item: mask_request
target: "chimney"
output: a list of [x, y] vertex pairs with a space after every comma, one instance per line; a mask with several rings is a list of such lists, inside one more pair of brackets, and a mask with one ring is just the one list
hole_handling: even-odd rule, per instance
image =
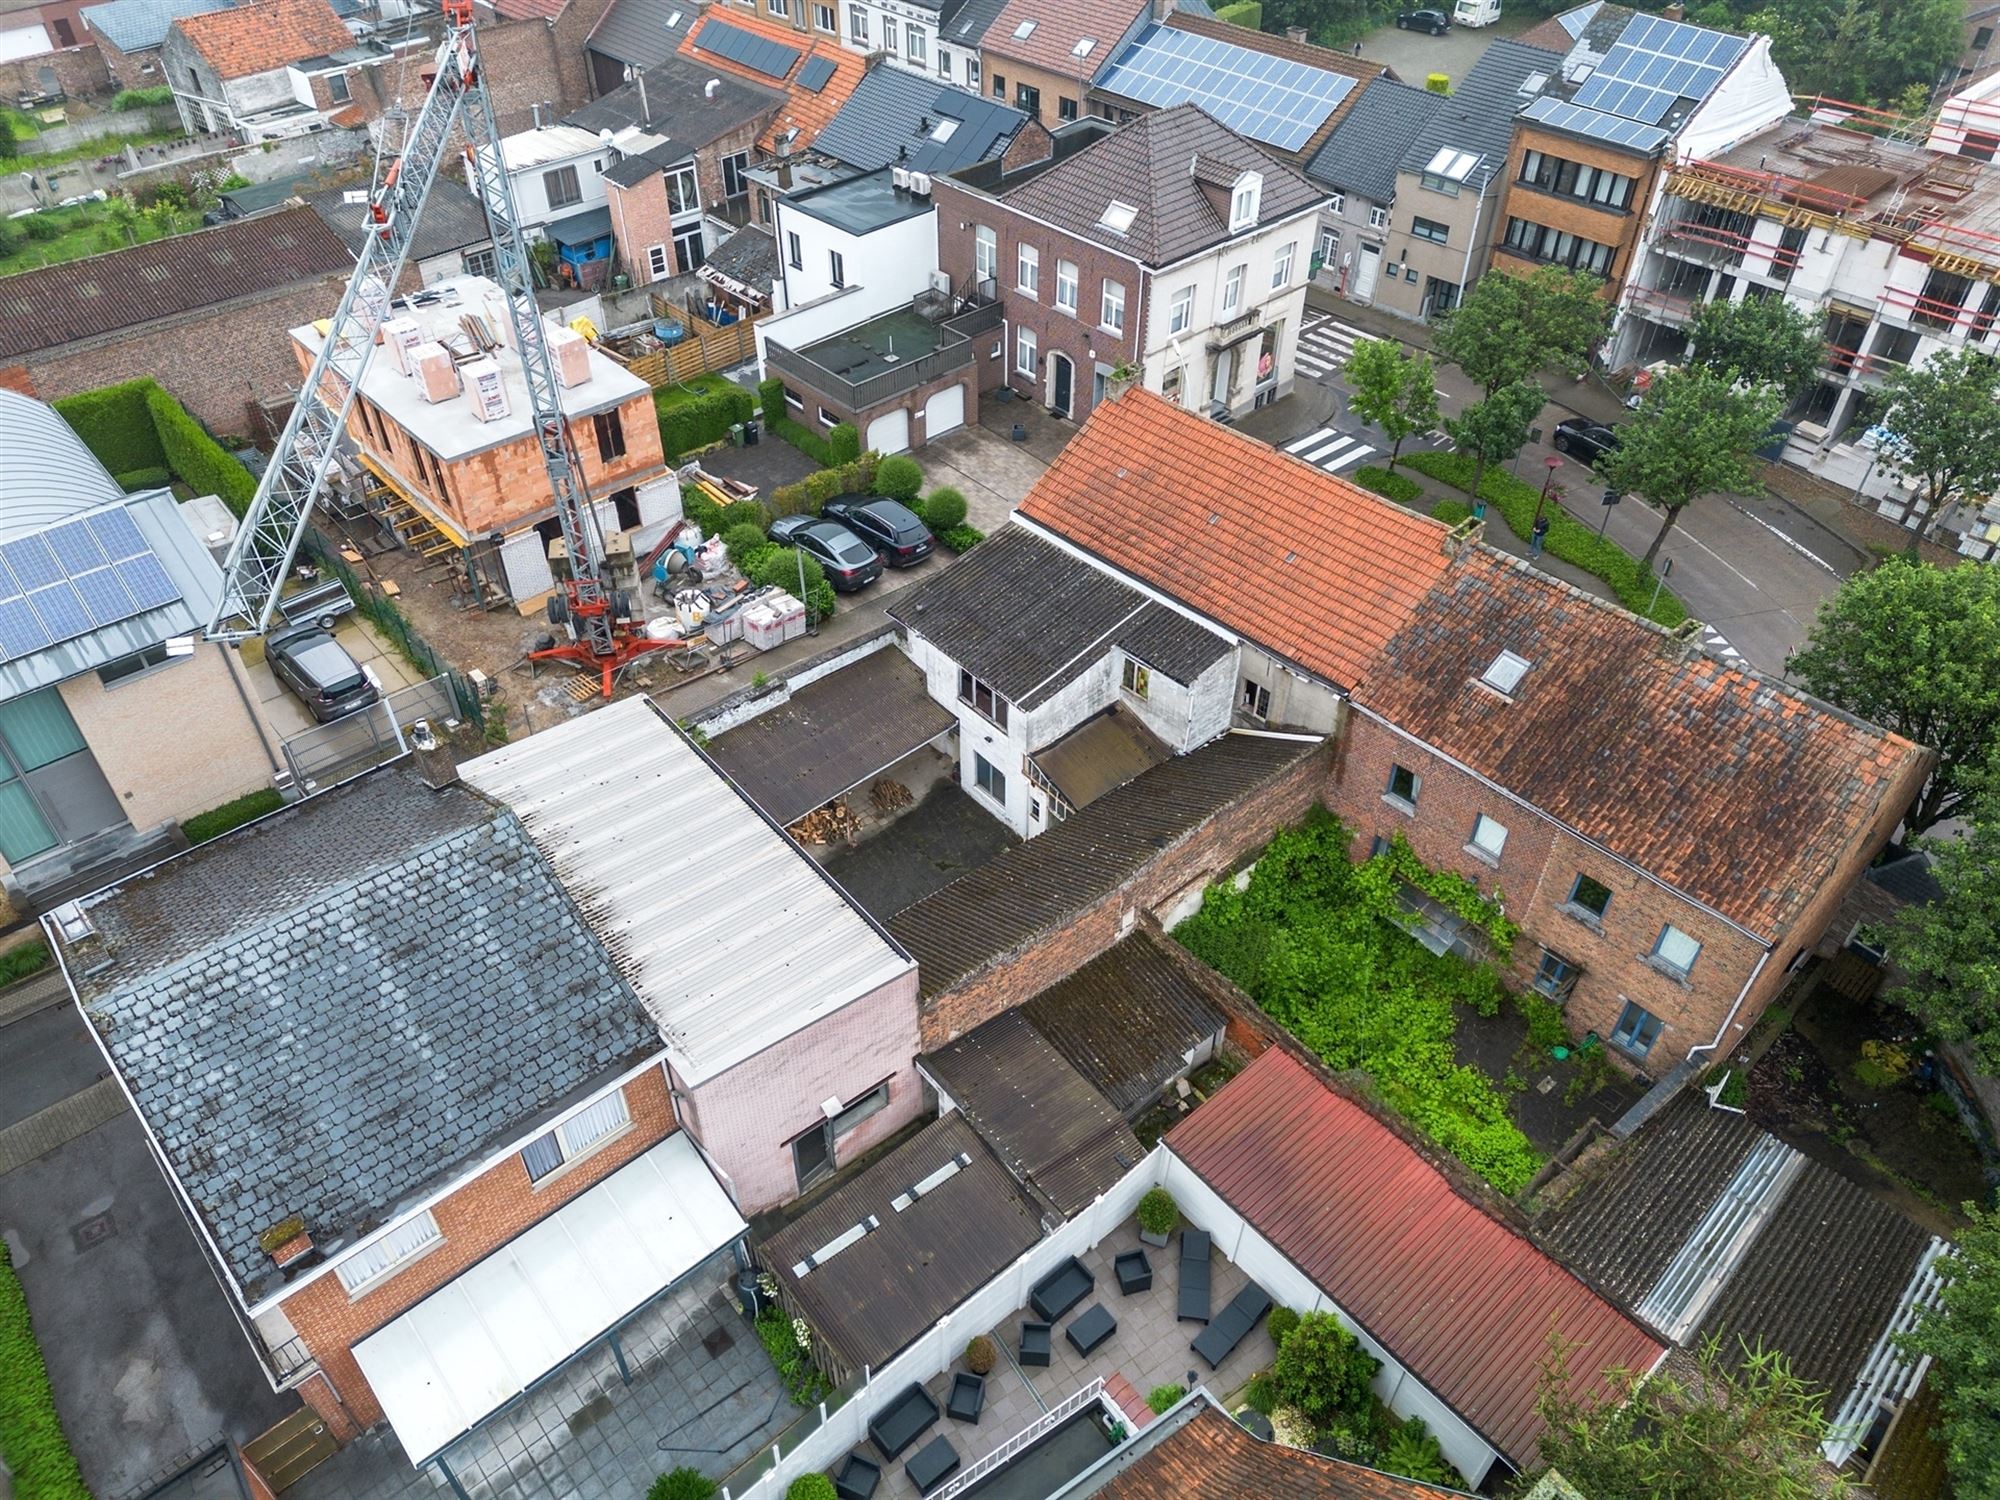
[[791, 163], [791, 138], [789, 134], [779, 138], [776, 143], [776, 151], [778, 159], [777, 185], [781, 192], [790, 190], [793, 182]]
[[1685, 14], [1685, 5], [1677, 2], [1669, 4], [1663, 8], [1662, 15], [1665, 19], [1673, 21], [1682, 21]]
[[1164, 23], [1176, 8], [1175, 0], [1151, 0], [1151, 10], [1152, 18], [1155, 22]]
[[531, 112], [533, 120], [533, 129], [540, 130], [544, 128], [541, 112], [541, 107], [540, 103], [531, 104]]
[[426, 720], [418, 720], [412, 725], [409, 738], [413, 768], [421, 780], [431, 789], [441, 790], [457, 783], [459, 778], [455, 757], [449, 746], [441, 740]]
[[259, 1244], [277, 1266], [283, 1267], [291, 1264], [310, 1252], [314, 1248], [302, 1216], [294, 1215], [262, 1231], [258, 1236]]
[[1308, 41], [1308, 33], [1306, 28], [1302, 26], [1288, 26], [1285, 33], [1289, 41], [1302, 44]]

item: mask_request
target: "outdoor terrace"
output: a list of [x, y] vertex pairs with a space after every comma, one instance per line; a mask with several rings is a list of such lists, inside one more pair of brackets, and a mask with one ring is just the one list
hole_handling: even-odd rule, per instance
[[934, 320], [913, 307], [897, 308], [796, 351], [773, 340], [766, 341], [767, 362], [773, 369], [794, 376], [855, 411], [862, 411], [974, 362], [974, 334], [999, 326], [1000, 310], [998, 303], [986, 303], [946, 319]]

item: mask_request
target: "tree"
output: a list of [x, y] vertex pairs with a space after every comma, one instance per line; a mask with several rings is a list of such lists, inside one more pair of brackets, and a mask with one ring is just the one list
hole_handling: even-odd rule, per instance
[[1682, 511], [1698, 497], [1711, 492], [1752, 493], [1762, 488], [1752, 451], [1766, 440], [1779, 408], [1778, 396], [1767, 387], [1739, 387], [1703, 368], [1683, 368], [1663, 372], [1650, 386], [1634, 418], [1618, 429], [1619, 442], [1600, 462], [1600, 473], [1615, 490], [1641, 496], [1664, 513], [1662, 523], [1642, 561], [1649, 569]]
[[1333, 1313], [1315, 1312], [1302, 1315], [1280, 1346], [1271, 1373], [1279, 1403], [1297, 1408], [1315, 1428], [1325, 1427], [1344, 1414], [1367, 1412], [1372, 1380], [1379, 1366]]
[[1936, 1307], [1919, 1307], [1917, 1326], [1899, 1340], [1905, 1349], [1933, 1357], [1931, 1377], [1942, 1405], [1941, 1434], [1957, 1500], [2000, 1500], [2000, 1211], [1965, 1205], [1972, 1226], [1960, 1232], [1951, 1251], [1936, 1263], [1944, 1281]]
[[1742, 1364], [1732, 1368], [1713, 1339], [1696, 1352], [1698, 1374], [1689, 1380], [1669, 1373], [1612, 1372], [1618, 1398], [1587, 1408], [1571, 1396], [1566, 1347], [1558, 1343], [1544, 1374], [1537, 1408], [1547, 1426], [1539, 1447], [1544, 1465], [1557, 1470], [1581, 1495], [1629, 1500], [1827, 1500], [1848, 1493], [1846, 1480], [1827, 1474], [1818, 1446], [1827, 1428], [1819, 1396], [1793, 1373], [1781, 1353], [1744, 1347]]
[[1924, 365], [1894, 368], [1884, 381], [1882, 426], [1895, 436], [1882, 449], [1884, 462], [1918, 494], [1917, 524], [1909, 532], [1907, 549], [1912, 555], [1944, 504], [1984, 496], [2000, 481], [2000, 364], [1981, 351], [1967, 347], [1937, 352]]
[[1544, 369], [1552, 366], [1578, 376], [1587, 368], [1589, 356], [1605, 327], [1611, 309], [1599, 294], [1603, 283], [1588, 274], [1544, 266], [1522, 275], [1494, 270], [1484, 275], [1437, 327], [1433, 345], [1442, 359], [1460, 367], [1488, 399], [1504, 387], [1532, 380]]
[[1389, 467], [1393, 472], [1402, 442], [1409, 436], [1435, 427], [1440, 419], [1433, 362], [1428, 355], [1412, 355], [1398, 341], [1364, 339], [1357, 341], [1343, 368], [1352, 390], [1351, 402], [1353, 409], [1382, 431], [1391, 441]]
[[1981, 767], [2000, 735], [2000, 569], [1972, 563], [1945, 569], [1897, 557], [1847, 580], [1821, 607], [1805, 646], [1790, 659], [1789, 674], [1809, 691], [1851, 713], [1881, 725], [1938, 753], [1938, 765], [1908, 815], [1908, 831], [1918, 835], [1959, 812], [1969, 792], [1966, 773]]
[[1507, 462], [1526, 444], [1532, 422], [1548, 399], [1540, 386], [1526, 380], [1496, 390], [1485, 399], [1467, 406], [1457, 418], [1444, 421], [1444, 428], [1459, 450], [1472, 455], [1474, 467], [1472, 492], [1476, 498], [1487, 465]]
[[1928, 93], [1961, 51], [1964, 35], [1964, 0], [1715, 0], [1694, 10], [1689, 19], [1745, 32], [1769, 34], [1773, 40], [1773, 57], [1794, 92], [1883, 107], [1896, 106], [1916, 87]]
[[1815, 382], [1826, 350], [1821, 325], [1781, 295], [1731, 301], [1719, 299], [1701, 304], [1688, 327], [1694, 348], [1691, 362], [1728, 380], [1771, 385], [1787, 400], [1798, 395]]

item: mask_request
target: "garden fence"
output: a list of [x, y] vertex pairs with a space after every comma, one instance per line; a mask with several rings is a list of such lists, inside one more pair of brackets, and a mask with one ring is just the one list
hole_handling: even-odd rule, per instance
[[418, 671], [445, 681], [451, 694], [452, 710], [439, 717], [461, 717], [483, 730], [485, 726], [485, 706], [476, 688], [428, 643], [391, 599], [374, 590], [318, 533], [307, 532], [306, 548], [314, 564], [338, 577], [356, 603], [357, 611], [374, 624]]
[[405, 730], [420, 719], [439, 723], [455, 714], [454, 691], [447, 677], [441, 674], [386, 695], [367, 709], [318, 726], [286, 739], [281, 746], [296, 787], [307, 795], [404, 754], [408, 748]]

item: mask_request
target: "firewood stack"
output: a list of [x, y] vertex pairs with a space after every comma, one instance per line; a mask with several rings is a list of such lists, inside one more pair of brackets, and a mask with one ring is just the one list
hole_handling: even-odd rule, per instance
[[859, 832], [860, 823], [843, 800], [836, 800], [796, 821], [788, 830], [800, 843], [812, 845], [829, 845], [852, 837]]

